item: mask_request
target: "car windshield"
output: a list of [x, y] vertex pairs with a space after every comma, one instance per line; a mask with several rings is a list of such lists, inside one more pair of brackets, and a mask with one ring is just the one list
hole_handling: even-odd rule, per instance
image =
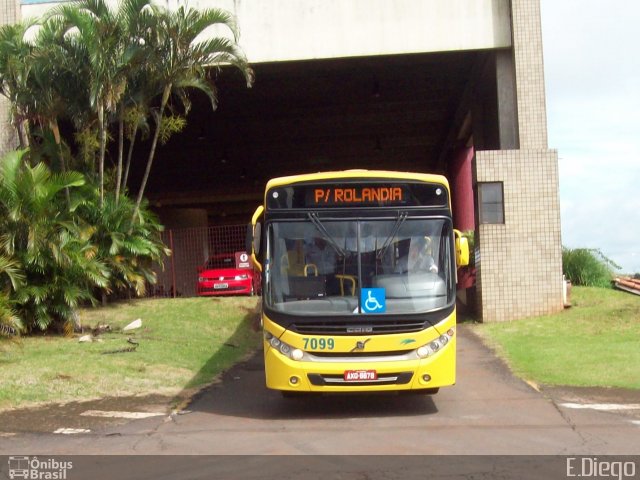
[[235, 258], [232, 254], [228, 256], [223, 256], [213, 257], [208, 260], [205, 266], [206, 269], [216, 269], [235, 268], [236, 266]]
[[444, 219], [408, 218], [402, 214], [395, 218], [386, 220], [322, 220], [310, 216], [309, 221], [270, 222], [268, 232], [265, 299], [267, 307], [283, 313], [307, 316], [379, 314], [408, 314], [430, 311], [450, 305], [454, 298], [454, 280], [452, 276], [452, 253], [450, 220]]

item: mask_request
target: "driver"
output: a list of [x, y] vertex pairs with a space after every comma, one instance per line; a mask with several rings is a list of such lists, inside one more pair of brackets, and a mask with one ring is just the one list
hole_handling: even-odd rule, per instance
[[428, 237], [413, 237], [411, 240], [411, 244], [409, 250], [407, 263], [408, 263], [408, 272], [427, 272], [438, 273], [438, 268], [431, 254], [431, 239]]
[[313, 264], [317, 267], [318, 275], [327, 275], [335, 273], [337, 258], [337, 253], [323, 238], [315, 238], [307, 245], [305, 258], [306, 264]]

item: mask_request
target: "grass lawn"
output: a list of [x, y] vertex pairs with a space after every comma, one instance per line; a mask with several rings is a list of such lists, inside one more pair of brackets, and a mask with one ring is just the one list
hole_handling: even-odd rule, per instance
[[510, 322], [478, 325], [473, 328], [508, 362], [514, 372], [524, 378], [540, 384], [553, 385], [616, 387], [640, 389], [640, 297], [614, 290], [599, 288], [573, 287], [572, 292], [572, 307], [558, 314]]
[[[3, 341], [0, 345], [0, 410], [41, 403], [64, 402], [105, 397], [157, 393], [171, 396], [184, 394], [211, 381], [218, 374], [260, 346], [261, 334], [252, 329], [257, 299], [244, 297], [229, 298], [143, 299], [120, 303], [104, 308], [87, 309], [80, 311], [82, 325], [94, 327], [100, 323], [111, 325], [112, 332], [98, 335], [102, 342], [78, 343], [78, 337], [44, 336], [25, 337], [15, 342]], [[121, 328], [138, 318], [142, 319], [142, 328], [131, 332], [121, 332]], [[108, 353], [133, 347], [128, 338], [140, 344], [133, 352]]]

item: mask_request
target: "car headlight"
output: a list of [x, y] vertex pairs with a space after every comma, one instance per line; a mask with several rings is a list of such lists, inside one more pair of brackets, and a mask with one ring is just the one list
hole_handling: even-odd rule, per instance
[[447, 345], [455, 333], [455, 328], [450, 328], [447, 332], [441, 335], [436, 339], [416, 349], [416, 353], [419, 358], [426, 358], [434, 353], [438, 351], [446, 345]]
[[264, 335], [265, 340], [269, 343], [271, 347], [279, 351], [283, 355], [293, 360], [298, 361], [302, 360], [304, 356], [304, 352], [301, 350], [293, 347], [282, 341], [274, 336], [270, 333], [265, 330]]
[[242, 275], [237, 275], [235, 276], [235, 280], [244, 280], [248, 278], [248, 275], [246, 274], [240, 274]]

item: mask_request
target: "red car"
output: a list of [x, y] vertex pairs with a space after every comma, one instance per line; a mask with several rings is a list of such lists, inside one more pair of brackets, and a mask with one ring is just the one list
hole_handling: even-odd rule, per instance
[[259, 292], [260, 275], [253, 270], [250, 259], [246, 252], [234, 252], [236, 253], [220, 254], [210, 257], [208, 261], [202, 266], [198, 268], [198, 274], [197, 293], [201, 296], [224, 295], [253, 295]]

